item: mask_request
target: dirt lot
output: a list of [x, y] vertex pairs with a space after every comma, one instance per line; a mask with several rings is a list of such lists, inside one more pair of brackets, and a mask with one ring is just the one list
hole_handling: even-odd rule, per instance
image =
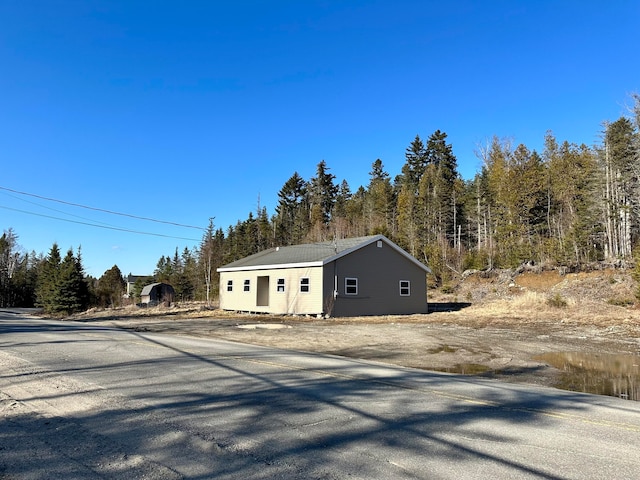
[[[430, 292], [431, 313], [424, 315], [321, 319], [308, 317], [251, 315], [225, 312], [194, 304], [161, 308], [140, 309], [135, 307], [87, 312], [72, 319], [144, 331], [220, 338], [228, 340], [353, 357], [418, 368], [479, 375], [506, 381], [558, 386], [570, 365], [551, 362], [549, 353], [568, 353], [582, 367], [593, 358], [610, 354], [617, 365], [623, 357], [640, 354], [640, 311], [632, 305], [635, 283], [627, 273], [611, 270], [588, 273], [561, 275], [556, 272], [528, 273], [499, 272], [489, 275], [477, 273], [468, 276], [447, 295]], [[637, 374], [638, 362], [633, 359], [629, 367]]]

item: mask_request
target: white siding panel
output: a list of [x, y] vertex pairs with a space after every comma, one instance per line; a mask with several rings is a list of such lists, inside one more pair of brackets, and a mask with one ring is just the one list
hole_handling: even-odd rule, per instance
[[[322, 267], [306, 267], [302, 268], [272, 269], [244, 271], [220, 272], [220, 308], [226, 310], [248, 311], [253, 312], [281, 314], [318, 314], [323, 313], [322, 291]], [[257, 306], [257, 299], [258, 277], [269, 276], [269, 305], [263, 306]], [[307, 277], [311, 280], [308, 294], [300, 292], [300, 281], [301, 277]], [[285, 292], [277, 292], [277, 281], [280, 277], [285, 279]], [[245, 279], [250, 280], [251, 290], [247, 292], [242, 291]], [[233, 292], [227, 292], [227, 284], [229, 280], [233, 280]]]

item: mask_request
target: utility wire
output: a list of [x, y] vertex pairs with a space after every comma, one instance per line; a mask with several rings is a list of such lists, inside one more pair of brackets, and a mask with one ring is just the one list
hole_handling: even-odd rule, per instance
[[[112, 211], [80, 204], [74, 203], [30, 193], [19, 191], [5, 187], [0, 186], [0, 190], [4, 190], [18, 194], [29, 196], [45, 200], [59, 203], [72, 206], [78, 207], [110, 214], [148, 221], [165, 224], [204, 231], [207, 229], [201, 227], [189, 225], [166, 221], [119, 212]], [[74, 222], [78, 224], [83, 222]], [[179, 237], [171, 237], [175, 239]]]
[[[94, 220], [81, 216], [68, 213], [62, 210], [60, 210], [38, 203], [7, 193], [5, 195], [18, 200], [24, 202], [56, 212], [65, 215], [72, 217], [97, 223], [107, 226], [114, 226], [104, 222]], [[2, 208], [8, 208], [7, 206]]]
[[[0, 208], [26, 214], [47, 218], [78, 224], [119, 231], [138, 234], [153, 236], [176, 239], [199, 242], [200, 240], [196, 239], [181, 237], [167, 235], [148, 232], [139, 231], [128, 229], [97, 224], [61, 218], [27, 211], [8, 207], [0, 205]], [[200, 227], [191, 227], [195, 229]]]

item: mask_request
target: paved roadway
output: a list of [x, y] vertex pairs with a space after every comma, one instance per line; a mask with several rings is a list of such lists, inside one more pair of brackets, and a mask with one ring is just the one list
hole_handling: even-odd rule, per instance
[[62, 478], [321, 479], [355, 479], [530, 478], [565, 479], [640, 478], [640, 403], [623, 400], [388, 366], [369, 362], [197, 338], [138, 333], [76, 323], [39, 320], [0, 311], [0, 479]]

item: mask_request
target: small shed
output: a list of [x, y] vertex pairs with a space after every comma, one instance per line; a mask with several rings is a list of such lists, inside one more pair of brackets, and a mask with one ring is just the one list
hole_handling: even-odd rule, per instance
[[427, 285], [426, 276], [431, 270], [382, 234], [310, 244], [278, 247], [263, 251], [218, 268], [220, 276], [220, 308], [227, 310], [246, 311], [262, 313], [349, 316], [427, 313]]
[[175, 295], [175, 290], [170, 284], [162, 283], [154, 283], [145, 286], [142, 290], [141, 295], [141, 303], [150, 306], [154, 306], [164, 302], [170, 304], [173, 302]]

